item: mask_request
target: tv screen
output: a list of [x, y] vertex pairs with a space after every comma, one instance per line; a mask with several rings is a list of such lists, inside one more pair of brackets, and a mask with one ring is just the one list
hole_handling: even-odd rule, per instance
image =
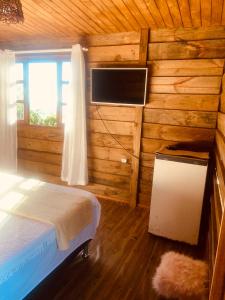
[[99, 104], [141, 105], [145, 104], [146, 93], [147, 73], [147, 68], [92, 68], [91, 71], [91, 102]]

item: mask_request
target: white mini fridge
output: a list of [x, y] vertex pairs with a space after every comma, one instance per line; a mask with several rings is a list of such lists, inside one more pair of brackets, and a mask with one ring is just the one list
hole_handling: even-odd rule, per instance
[[149, 232], [151, 233], [171, 239], [185, 242], [193, 245], [198, 243], [198, 240], [202, 209], [205, 187], [207, 173], [208, 159], [202, 159], [187, 157], [183, 157], [171, 155], [166, 155], [158, 153], [156, 155], [154, 168], [152, 194], [150, 207]]

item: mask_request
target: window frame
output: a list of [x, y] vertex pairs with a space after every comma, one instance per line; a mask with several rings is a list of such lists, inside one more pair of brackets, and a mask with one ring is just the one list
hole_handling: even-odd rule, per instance
[[[70, 62], [69, 57], [60, 57], [49, 56], [45, 57], [37, 57], [33, 58], [25, 57], [16, 59], [16, 63], [23, 63], [23, 80], [16, 81], [16, 84], [23, 83], [24, 93], [24, 100], [17, 100], [16, 103], [24, 103], [24, 120], [17, 120], [18, 124], [39, 127], [43, 128], [45, 127], [50, 128], [48, 127], [55, 128], [60, 128], [64, 126], [64, 124], [62, 121], [62, 110], [64, 103], [62, 97], [62, 88], [64, 84], [69, 84], [69, 81], [63, 80], [62, 75], [62, 67], [64, 62]], [[56, 121], [56, 126], [51, 126], [36, 124], [30, 124], [30, 114], [29, 91], [29, 63], [43, 63], [45, 62], [52, 62], [56, 63], [57, 67], [57, 98]]]

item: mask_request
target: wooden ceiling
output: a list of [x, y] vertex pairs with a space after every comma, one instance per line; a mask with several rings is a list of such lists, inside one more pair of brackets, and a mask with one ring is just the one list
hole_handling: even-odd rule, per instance
[[48, 39], [57, 39], [74, 38], [78, 36], [119, 32], [132, 31], [136, 31], [142, 28], [163, 28], [194, 27], [218, 25], [225, 25], [225, 0], [63, 0], [22, 0], [24, 14], [25, 20], [24, 24], [10, 25], [0, 24], [0, 39], [1, 45], [5, 42], [43, 38]]

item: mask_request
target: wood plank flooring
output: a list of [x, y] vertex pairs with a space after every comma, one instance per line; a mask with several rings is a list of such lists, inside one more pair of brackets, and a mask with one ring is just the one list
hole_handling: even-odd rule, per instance
[[189, 246], [151, 235], [147, 231], [148, 218], [149, 214], [148, 210], [140, 208], [132, 209], [124, 205], [108, 201], [101, 201], [102, 209], [102, 213], [100, 225], [95, 239], [90, 243], [90, 256], [87, 260], [83, 261], [81, 256], [72, 256], [59, 268], [34, 290], [26, 299], [33, 300], [48, 300], [52, 299], [57, 300], [65, 299], [70, 300], [101, 300], [105, 299], [110, 300], [155, 300], [163, 299], [156, 295], [151, 286], [152, 277], [163, 253], [169, 250], [174, 250], [200, 258], [202, 257], [204, 245], [203, 240], [198, 247]]

